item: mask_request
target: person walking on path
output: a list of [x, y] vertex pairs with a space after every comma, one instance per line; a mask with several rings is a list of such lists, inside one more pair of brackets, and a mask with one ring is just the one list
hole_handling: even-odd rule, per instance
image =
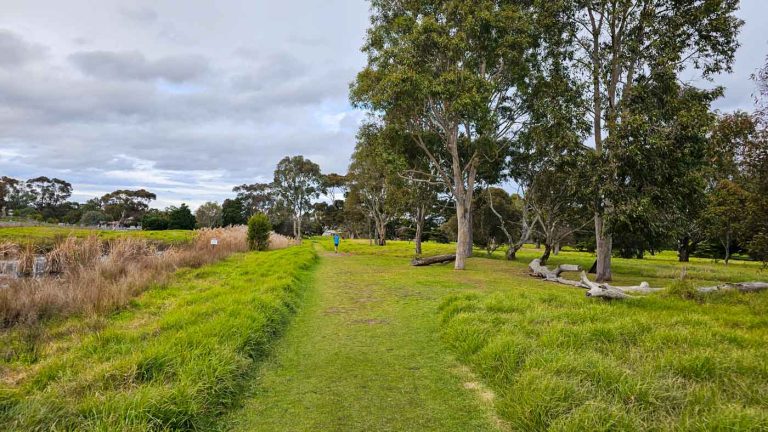
[[340, 236], [339, 234], [335, 232], [333, 235], [333, 238], [335, 253], [339, 253], [338, 252], [340, 241]]

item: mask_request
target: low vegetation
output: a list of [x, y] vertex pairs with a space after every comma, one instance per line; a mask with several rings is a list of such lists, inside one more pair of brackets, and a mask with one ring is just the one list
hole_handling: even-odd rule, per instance
[[[735, 293], [702, 295], [693, 290], [694, 281], [672, 282], [669, 291], [625, 302], [602, 302], [585, 298], [582, 290], [526, 279], [522, 275], [511, 280], [504, 290], [493, 292], [471, 292], [449, 296], [440, 306], [443, 337], [462, 360], [497, 393], [495, 407], [500, 416], [515, 430], [765, 430], [768, 426], [766, 387], [768, 372], [764, 359], [768, 356], [768, 295]], [[616, 265], [628, 279], [639, 279], [653, 273], [664, 272], [663, 266], [651, 259]], [[699, 263], [696, 276], [721, 280], [750, 278], [749, 270], [740, 275], [726, 270], [722, 264]], [[754, 270], [764, 280], [767, 276]]]
[[[193, 242], [181, 247], [170, 248], [160, 252], [149, 241], [136, 237], [124, 237], [111, 240], [102, 240], [94, 235], [81, 240], [71, 236], [59, 242], [45, 255], [47, 271], [57, 277], [21, 278], [11, 280], [6, 288], [0, 290], [0, 325], [7, 326], [19, 323], [30, 324], [44, 318], [67, 316], [79, 313], [102, 314], [119, 308], [152, 284], [162, 282], [165, 276], [174, 270], [183, 267], [196, 267], [222, 259], [232, 253], [246, 251], [245, 231], [243, 227], [223, 229], [207, 229], [198, 231]], [[30, 273], [35, 257], [30, 247], [22, 248], [16, 253], [21, 273]], [[212, 238], [218, 239], [218, 246], [212, 247], [210, 243]]]
[[[240, 397], [243, 382], [283, 328], [297, 305], [309, 270], [317, 258], [310, 247], [295, 247], [276, 251], [233, 255], [225, 260], [196, 269], [179, 270], [166, 285], [158, 285], [131, 302], [128, 308], [109, 317], [76, 317], [49, 325], [45, 330], [44, 341], [25, 357], [6, 352], [0, 359], [0, 429], [9, 431], [50, 430], [209, 430], [214, 418]], [[22, 345], [30, 327], [19, 327], [5, 332], [3, 346]]]
[[188, 230], [144, 231], [140, 230], [99, 230], [83, 228], [48, 226], [26, 226], [22, 227], [0, 227], [0, 243], [32, 244], [34, 247], [45, 250], [52, 248], [56, 243], [68, 237], [86, 238], [92, 236], [97, 236], [104, 240], [111, 240], [124, 237], [138, 238], [148, 240], [160, 245], [178, 245], [188, 243], [195, 239], [196, 232]]

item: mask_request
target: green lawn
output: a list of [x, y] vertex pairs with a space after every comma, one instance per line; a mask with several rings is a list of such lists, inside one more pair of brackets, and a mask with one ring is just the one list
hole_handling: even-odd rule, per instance
[[[466, 271], [455, 273], [450, 265], [414, 269], [406, 264], [413, 245], [396, 241], [383, 248], [360, 241], [343, 242], [340, 255], [324, 258], [316, 285], [319, 297], [262, 372], [250, 403], [238, 414], [240, 430], [473, 430], [483, 428], [460, 423], [489, 418], [470, 408], [459, 409], [465, 418], [455, 419], [456, 408], [444, 399], [464, 401], [486, 385], [497, 420], [489, 423], [513, 430], [768, 430], [768, 293], [714, 295], [693, 302], [662, 293], [622, 303], [586, 298], [583, 290], [539, 281], [526, 275], [526, 263], [540, 252], [529, 247], [520, 252], [520, 262], [472, 258]], [[656, 286], [669, 286], [685, 265], [689, 279], [696, 285], [741, 280], [768, 280], [768, 275], [755, 263], [738, 262], [728, 266], [701, 259], [682, 265], [671, 252], [641, 260], [615, 260], [615, 273], [618, 284], [647, 280]], [[455, 379], [470, 381], [444, 356], [450, 351], [478, 377], [480, 384], [457, 384]], [[553, 263], [574, 262], [587, 266], [594, 260], [589, 254], [566, 252], [553, 259]], [[452, 249], [447, 245], [427, 244], [425, 254], [445, 253]], [[415, 389], [434, 389], [437, 375], [446, 384], [430, 396]], [[331, 251], [330, 241], [321, 239], [323, 250]], [[438, 333], [445, 345], [435, 342]]]
[[0, 227], [0, 242], [25, 243], [30, 243], [43, 248], [51, 247], [57, 240], [70, 236], [81, 238], [96, 235], [104, 239], [111, 239], [126, 236], [138, 237], [164, 244], [184, 244], [194, 239], [195, 231], [183, 230], [145, 231], [140, 230], [122, 231], [99, 230], [83, 228], [50, 226], [30, 226], [28, 227]]
[[[411, 268], [412, 244], [394, 241], [382, 248], [363, 241], [342, 240], [341, 253], [333, 254], [331, 240], [324, 237], [281, 251], [237, 255], [223, 262], [179, 273], [171, 284], [145, 292], [128, 310], [106, 319], [81, 318], [48, 323], [40, 346], [0, 360], [0, 430], [178, 430], [307, 431], [660, 430], [768, 430], [768, 294], [716, 294], [687, 301], [664, 292], [618, 303], [584, 297], [584, 290], [540, 281], [527, 275], [527, 263], [542, 251], [527, 247], [520, 251], [518, 262], [503, 261], [501, 251], [487, 260], [480, 250], [461, 273], [446, 265]], [[694, 285], [709, 285], [724, 281], [768, 280], [768, 273], [755, 263], [737, 262], [727, 266], [698, 258], [683, 266], [669, 252], [640, 260], [614, 260], [616, 284], [648, 281], [655, 286], [669, 286], [684, 268]], [[564, 252], [551, 260], [589, 266], [594, 258], [586, 253]], [[454, 246], [426, 243], [424, 255], [451, 252]], [[11, 339], [21, 348], [26, 337], [20, 327]], [[295, 311], [296, 315], [281, 338], [277, 337]]]
[[251, 390], [252, 395], [243, 408], [231, 414], [227, 420], [236, 431], [493, 431], [491, 406], [463, 387], [475, 381], [462, 369], [440, 340], [436, 312], [441, 297], [446, 294], [464, 292], [464, 285], [453, 282], [459, 275], [443, 268], [413, 268], [398, 256], [338, 255], [326, 251], [322, 256], [307, 303], [270, 359], [262, 368]]
[[[135, 300], [130, 308], [107, 318], [81, 318], [49, 323], [45, 335], [33, 351], [3, 349], [4, 357], [0, 359], [0, 431], [57, 430], [209, 430], [215, 418], [240, 398], [245, 380], [279, 334], [298, 305], [316, 255], [309, 247], [296, 247], [271, 252], [238, 254], [223, 261], [194, 270], [180, 270], [171, 284], [150, 290]], [[5, 341], [16, 339], [19, 346], [23, 344], [25, 332], [34, 331], [21, 326], [7, 331]]]

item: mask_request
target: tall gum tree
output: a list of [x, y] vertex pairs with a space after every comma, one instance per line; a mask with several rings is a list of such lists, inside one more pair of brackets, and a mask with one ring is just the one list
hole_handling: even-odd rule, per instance
[[[541, 35], [545, 22], [535, 23], [534, 1], [457, 0], [445, 1], [412, 0], [408, 1], [371, 0], [371, 24], [363, 50], [368, 55], [368, 63], [351, 87], [351, 99], [353, 103], [381, 115], [386, 123], [398, 125], [411, 134], [414, 143], [429, 159], [437, 178], [451, 195], [455, 205], [458, 227], [456, 270], [463, 269], [472, 249], [471, 206], [479, 171], [482, 165], [506, 158], [503, 138], [515, 133], [523, 116], [519, 108], [518, 87], [524, 84], [530, 64], [535, 61], [536, 45], [542, 43]], [[434, 146], [423, 137], [435, 133], [440, 139]]]
[[358, 142], [349, 169], [350, 196], [354, 196], [351, 203], [357, 203], [360, 207], [374, 222], [378, 236], [377, 241], [378, 246], [384, 246], [386, 242], [386, 226], [395, 217], [401, 214], [405, 206], [408, 192], [405, 188], [405, 181], [397, 174], [405, 168], [405, 163], [401, 155], [390, 145], [380, 127], [369, 123], [362, 126], [358, 134]]
[[738, 45], [737, 35], [742, 22], [734, 16], [739, 0], [565, 0], [575, 10], [562, 16], [572, 21], [577, 29], [576, 42], [575, 71], [590, 86], [586, 96], [590, 102], [593, 127], [595, 162], [598, 187], [594, 193], [595, 209], [595, 229], [597, 248], [597, 281], [611, 281], [611, 263], [612, 241], [609, 222], [615, 205], [605, 197], [604, 188], [616, 185], [617, 179], [611, 175], [611, 153], [617, 139], [616, 132], [625, 114], [623, 103], [639, 76], [661, 70], [671, 70], [677, 75], [684, 70], [697, 72], [705, 78], [722, 71], [729, 71]]
[[278, 163], [274, 172], [274, 179], [272, 187], [277, 197], [291, 213], [293, 221], [293, 233], [296, 240], [301, 243], [302, 235], [302, 220], [305, 213], [312, 209], [312, 199], [317, 199], [323, 192], [322, 176], [318, 165], [300, 155], [291, 157], [286, 156]]

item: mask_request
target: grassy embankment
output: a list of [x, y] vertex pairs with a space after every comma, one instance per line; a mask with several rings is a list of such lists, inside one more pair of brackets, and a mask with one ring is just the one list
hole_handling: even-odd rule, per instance
[[152, 241], [159, 244], [178, 245], [188, 243], [194, 239], [195, 231], [183, 230], [150, 231], [134, 230], [116, 231], [69, 227], [47, 226], [30, 226], [28, 227], [0, 227], [0, 243], [7, 242], [21, 244], [30, 243], [42, 249], [48, 249], [52, 247], [59, 241], [67, 237], [73, 236], [79, 238], [85, 238], [95, 235], [104, 240], [109, 240], [122, 237], [133, 237]]
[[[768, 314], [768, 293], [712, 295], [688, 301], [665, 292], [630, 301], [612, 302], [586, 298], [583, 290], [539, 281], [526, 275], [526, 263], [540, 252], [528, 247], [519, 253], [520, 261], [512, 264], [499, 260], [472, 259], [466, 272], [453, 272], [450, 265], [416, 269], [405, 266], [412, 244], [394, 242], [383, 248], [347, 241], [342, 248], [370, 269], [383, 269], [370, 277], [370, 284], [417, 292], [439, 302], [440, 332], [444, 341], [496, 394], [493, 405], [497, 414], [511, 430], [768, 430]], [[634, 283], [645, 279], [655, 286], [669, 286], [685, 265], [689, 279], [697, 286], [725, 281], [768, 280], [768, 274], [756, 263], [738, 262], [727, 266], [698, 258], [687, 264], [676, 263], [674, 254], [668, 252], [642, 260], [614, 260], [614, 273], [618, 283]], [[551, 263], [574, 262], [587, 266], [594, 260], [588, 253], [564, 252]], [[450, 251], [448, 245], [428, 245], [426, 255]], [[423, 313], [435, 313], [432, 299], [423, 302]]]
[[[47, 323], [49, 340], [39, 346], [34, 355], [0, 359], [0, 430], [126, 430], [207, 429], [221, 412], [239, 398], [244, 379], [281, 331], [296, 307], [316, 255], [308, 246], [261, 253], [236, 254], [223, 261], [196, 269], [179, 270], [169, 284], [154, 287], [131, 302], [127, 309], [108, 317], [78, 317]], [[21, 327], [9, 331], [28, 331]]]
[[[122, 236], [107, 241], [93, 235], [83, 239], [72, 236], [58, 240], [45, 255], [45, 267], [41, 277], [4, 278], [0, 287], [0, 328], [18, 325], [35, 325], [42, 320], [65, 317], [76, 314], [106, 314], [123, 306], [153, 283], [161, 283], [165, 277], [177, 269], [185, 267], [196, 267], [222, 259], [235, 252], [247, 251], [246, 234], [244, 226], [197, 230], [192, 241], [178, 246], [164, 246], [162, 253], [154, 242], [135, 236]], [[18, 246], [11, 243], [1, 243], [0, 256], [17, 260], [17, 273], [29, 276], [34, 273], [37, 250], [29, 245]], [[12, 350], [5, 344], [0, 347], [0, 356], [7, 356]], [[218, 246], [212, 247], [210, 243], [212, 238], [218, 238]]]

